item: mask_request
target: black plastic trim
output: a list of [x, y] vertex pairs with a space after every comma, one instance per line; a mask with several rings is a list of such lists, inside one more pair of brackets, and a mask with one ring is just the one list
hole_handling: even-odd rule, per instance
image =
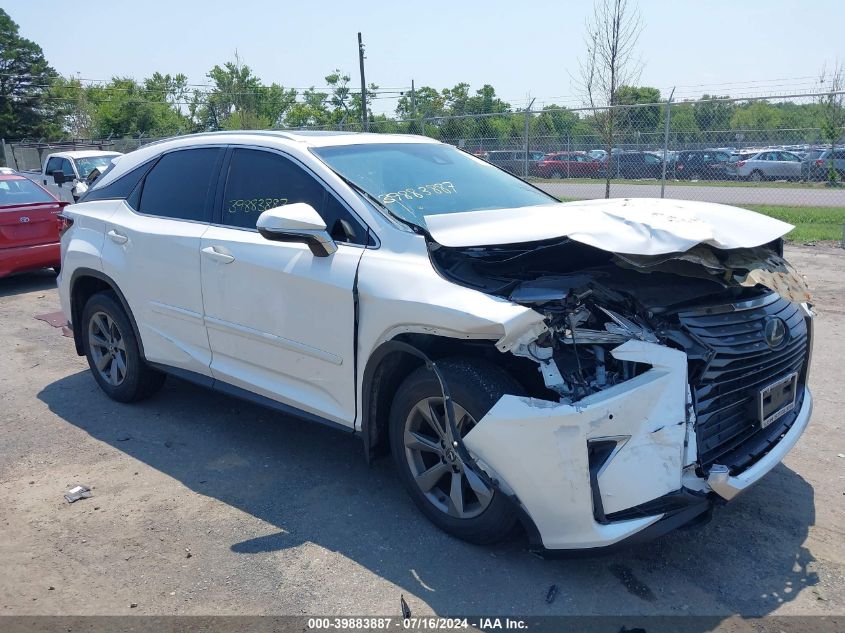
[[280, 402], [212, 377], [179, 368], [172, 367], [164, 364], [147, 361], [147, 364], [163, 372], [224, 394], [248, 401], [253, 403], [305, 421], [317, 423], [347, 433], [353, 433], [353, 428], [333, 421], [314, 414]]
[[116, 282], [103, 272], [85, 267], [81, 267], [74, 270], [69, 285], [70, 290], [71, 308], [70, 322], [76, 325], [71, 328], [74, 335], [74, 339], [77, 355], [85, 356], [82, 340], [82, 328], [78, 327], [82, 312], [75, 314], [74, 287], [81, 277], [92, 277], [104, 282], [114, 291], [127, 315], [139, 346], [142, 357], [145, 357], [143, 343], [138, 326], [128, 302]]
[[708, 497], [703, 499], [698, 503], [673, 513], [668, 514], [653, 524], [627, 538], [610, 545], [590, 548], [559, 550], [551, 550], [542, 546], [529, 548], [536, 554], [543, 558], [578, 558], [602, 556], [627, 550], [632, 547], [644, 544], [677, 529], [688, 527], [694, 527], [706, 524], [710, 520], [715, 501]]

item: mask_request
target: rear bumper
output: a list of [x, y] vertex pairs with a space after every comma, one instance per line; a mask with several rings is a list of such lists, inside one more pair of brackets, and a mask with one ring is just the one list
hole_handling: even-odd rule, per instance
[[696, 446], [687, 382], [687, 356], [682, 352], [654, 344], [631, 340], [612, 351], [617, 358], [650, 364], [651, 370], [570, 405], [505, 395], [464, 438], [465, 445], [483, 468], [518, 505], [534, 537], [532, 546], [541, 550], [587, 551], [641, 542], [706, 516], [714, 504], [727, 500], [754, 483], [780, 462], [806, 428], [812, 405], [807, 391], [798, 420], [771, 450], [743, 473], [732, 477], [702, 477], [695, 472]]
[[60, 265], [60, 243], [47, 244], [8, 248], [0, 249], [0, 277], [14, 273], [51, 267], [56, 267]]

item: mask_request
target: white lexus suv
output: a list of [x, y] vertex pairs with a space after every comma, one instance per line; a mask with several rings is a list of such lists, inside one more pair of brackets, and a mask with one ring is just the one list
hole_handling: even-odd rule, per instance
[[792, 226], [742, 209], [712, 204], [639, 198], [562, 204], [539, 189], [449, 145], [415, 136], [255, 131], [202, 134], [158, 142], [119, 158], [64, 215], [60, 293], [79, 355], [86, 355], [94, 378], [109, 397], [127, 403], [152, 395], [168, 373], [360, 436], [367, 459], [390, 452], [403, 483], [422, 512], [444, 531], [476, 543], [501, 540], [520, 521], [534, 549], [585, 550], [654, 537], [672, 528], [709, 519], [712, 508], [757, 481], [782, 460], [806, 428], [812, 405], [807, 385], [813, 318], [804, 281], [782, 258], [782, 237]]

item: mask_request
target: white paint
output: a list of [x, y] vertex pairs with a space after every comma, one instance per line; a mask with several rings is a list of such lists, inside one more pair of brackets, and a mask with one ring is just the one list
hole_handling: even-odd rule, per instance
[[608, 251], [627, 254], [654, 255], [685, 251], [698, 244], [708, 244], [721, 249], [746, 248], [767, 243], [784, 235], [794, 227], [789, 224], [745, 209], [710, 203], [665, 199], [636, 198], [596, 200], [510, 209], [498, 209], [426, 216], [425, 221], [434, 240], [447, 247], [463, 247], [520, 243], [564, 237]]
[[587, 440], [623, 436], [629, 438], [597, 477], [605, 514], [625, 509], [679, 489], [683, 470], [682, 458], [686, 431], [685, 416], [686, 354], [655, 344], [631, 340], [611, 352], [618, 359], [652, 364], [652, 369], [626, 382], [614, 386], [569, 405], [505, 395], [465, 438], [466, 445], [518, 498], [538, 528], [545, 547], [571, 549], [595, 547], [614, 543], [650, 525], [661, 516], [602, 525], [595, 522], [588, 469]]

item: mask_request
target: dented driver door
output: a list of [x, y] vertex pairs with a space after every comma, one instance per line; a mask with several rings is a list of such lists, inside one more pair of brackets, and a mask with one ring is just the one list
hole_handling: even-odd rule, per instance
[[307, 202], [320, 212], [329, 227], [332, 219], [326, 200], [328, 194], [323, 185], [300, 165], [278, 153], [256, 149], [235, 149], [224, 169], [218, 200], [216, 221], [203, 236], [200, 251], [205, 321], [212, 353], [211, 372], [216, 379], [350, 427], [355, 418], [353, 344], [354, 316], [353, 287], [357, 267], [364, 249], [338, 236], [338, 251], [327, 257], [316, 257], [306, 244], [268, 241], [255, 230], [255, 223], [262, 210], [295, 202]]

